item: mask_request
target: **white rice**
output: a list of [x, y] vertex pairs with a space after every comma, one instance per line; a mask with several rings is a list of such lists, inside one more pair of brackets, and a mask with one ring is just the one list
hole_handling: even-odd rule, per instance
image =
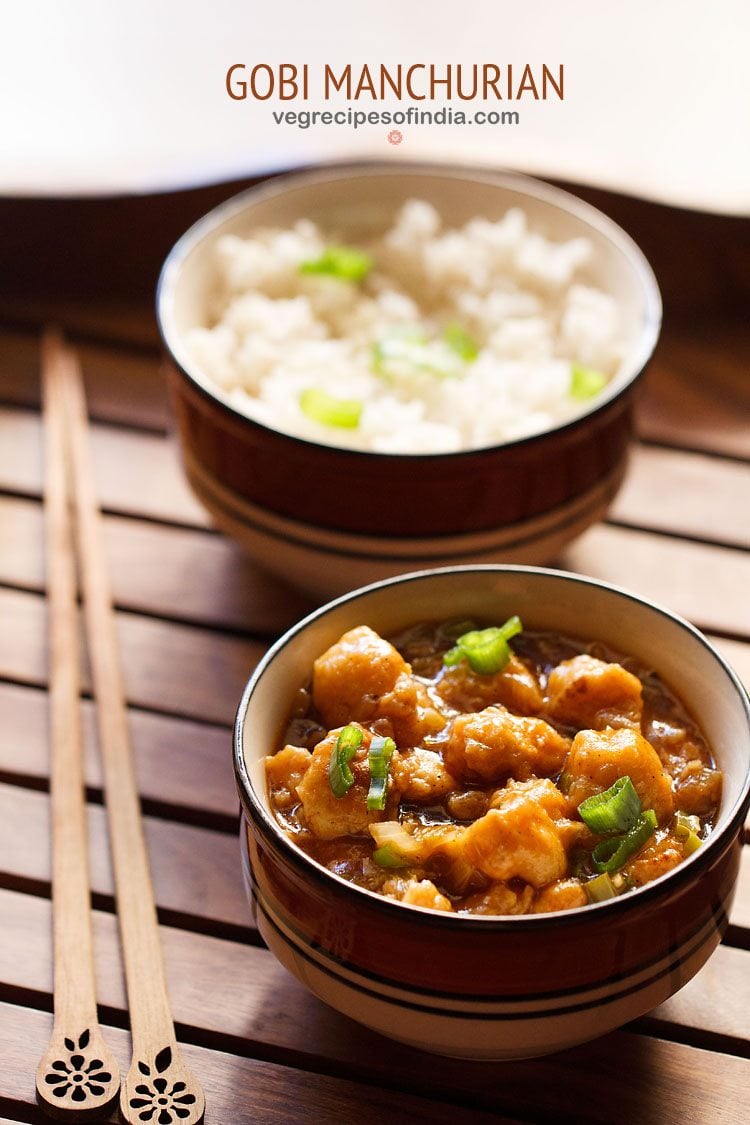
[[[318, 259], [327, 247], [343, 241], [305, 219], [288, 229], [259, 229], [248, 240], [226, 235], [216, 242], [218, 282], [208, 326], [191, 329], [186, 340], [192, 359], [209, 384], [223, 391], [239, 411], [274, 428], [318, 442], [367, 450], [412, 454], [453, 451], [490, 445], [550, 429], [589, 408], [590, 403], [570, 395], [573, 364], [613, 376], [622, 358], [621, 328], [614, 299], [580, 280], [592, 247], [583, 237], [557, 244], [528, 229], [525, 213], [515, 207], [496, 223], [476, 217], [459, 229], [444, 229], [437, 211], [428, 202], [412, 200], [403, 205], [391, 229], [375, 241], [358, 246], [374, 260], [369, 274], [358, 282], [300, 272], [300, 264]], [[416, 329], [426, 341], [424, 355], [449, 366], [450, 374], [437, 374], [408, 362], [392, 361], [385, 376], [374, 369], [374, 347], [400, 330], [409, 335]], [[307, 416], [300, 404], [301, 393], [315, 387], [336, 398], [363, 403], [357, 428], [326, 425]], [[447, 325], [461, 326], [478, 350], [475, 359], [463, 360], [441, 338]]]

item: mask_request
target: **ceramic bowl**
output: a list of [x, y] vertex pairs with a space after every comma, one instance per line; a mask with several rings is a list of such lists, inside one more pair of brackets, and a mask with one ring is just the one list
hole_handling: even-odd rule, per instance
[[[280, 177], [225, 202], [192, 227], [173, 248], [163, 268], [157, 296], [158, 323], [169, 359], [170, 383], [184, 465], [192, 486], [219, 526], [239, 540], [262, 565], [316, 595], [329, 596], [359, 584], [413, 568], [465, 561], [542, 562], [552, 559], [563, 545], [604, 514], [622, 479], [631, 432], [634, 391], [658, 339], [662, 308], [656, 281], [640, 250], [621, 229], [598, 211], [564, 191], [514, 173], [494, 174], [398, 164], [337, 167]], [[531, 437], [464, 452], [423, 455], [404, 455], [354, 451], [316, 443], [283, 433], [249, 419], [203, 376], [184, 345], [187, 331], [206, 320], [206, 307], [215, 282], [215, 242], [224, 234], [248, 235], [260, 225], [286, 225], [305, 215], [354, 239], [384, 230], [403, 201], [415, 197], [430, 200], [451, 225], [479, 215], [495, 220], [516, 204], [525, 210], [533, 227], [555, 240], [586, 236], [595, 248], [585, 280], [613, 295], [619, 305], [626, 344], [622, 364], [605, 391], [570, 422]]]
[[[235, 769], [243, 811], [241, 834], [246, 877], [260, 934], [282, 963], [326, 1003], [374, 1030], [417, 1047], [453, 1056], [498, 1059], [545, 1054], [593, 1038], [645, 1013], [682, 987], [702, 966], [724, 933], [739, 864], [742, 828], [750, 798], [750, 701], [734, 673], [700, 633], [686, 622], [637, 596], [595, 581], [552, 570], [490, 566], [454, 568], [412, 574], [360, 590], [327, 605], [290, 630], [267, 654], [248, 684], [239, 707], [235, 732]], [[701, 847], [673, 871], [622, 897], [574, 910], [515, 917], [459, 916], [401, 904], [356, 886], [317, 864], [290, 841], [271, 814], [265, 788], [263, 757], [275, 748], [296, 691], [310, 679], [312, 661], [349, 628], [365, 623], [387, 636], [419, 621], [454, 618], [504, 619], [517, 612], [527, 627], [549, 629], [604, 642], [654, 668], [685, 702], [702, 728], [725, 775], [723, 801], [715, 829]]]

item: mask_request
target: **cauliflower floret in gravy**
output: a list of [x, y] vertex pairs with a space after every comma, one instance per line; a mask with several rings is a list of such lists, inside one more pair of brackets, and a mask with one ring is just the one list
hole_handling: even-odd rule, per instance
[[444, 719], [432, 703], [424, 686], [411, 675], [411, 669], [395, 647], [366, 625], [347, 632], [313, 664], [313, 702], [328, 727], [342, 726], [351, 721], [373, 723], [380, 720], [380, 728], [392, 733], [399, 746], [416, 746], [426, 734], [438, 732], [444, 726]]

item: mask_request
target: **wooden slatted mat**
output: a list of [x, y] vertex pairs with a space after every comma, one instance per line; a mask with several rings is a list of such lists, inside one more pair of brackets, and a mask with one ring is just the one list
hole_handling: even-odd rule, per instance
[[[214, 531], [184, 482], [173, 438], [149, 298], [156, 260], [132, 251], [133, 300], [122, 277], [109, 293], [81, 293], [80, 274], [53, 276], [37, 298], [11, 284], [0, 297], [0, 1123], [44, 1121], [34, 1097], [34, 1069], [49, 1035], [52, 979], [47, 718], [47, 621], [43, 557], [42, 434], [39, 406], [39, 327], [52, 315], [65, 327], [81, 356], [91, 408], [98, 494], [103, 509], [132, 735], [175, 1021], [186, 1059], [206, 1088], [208, 1125], [271, 1123], [561, 1121], [734, 1124], [746, 1116], [750, 1083], [750, 848], [746, 849], [727, 940], [693, 982], [653, 1013], [605, 1039], [546, 1059], [501, 1065], [439, 1060], [376, 1037], [322, 1006], [277, 964], [252, 926], [240, 879], [230, 733], [237, 700], [248, 674], [271, 640], [312, 606], [256, 569], [235, 546]], [[559, 559], [560, 565], [631, 588], [678, 611], [708, 633], [750, 684], [750, 332], [735, 312], [747, 298], [747, 261], [730, 254], [722, 293], [711, 224], [700, 216], [693, 251], [707, 262], [683, 272], [663, 257], [668, 322], [638, 410], [640, 436], [626, 482], [606, 521], [592, 528]], [[88, 673], [84, 670], [83, 718], [100, 1017], [122, 1065], [128, 1060], [127, 1017]], [[632, 201], [621, 201], [622, 214], [652, 257], [682, 234], [685, 216]], [[206, 205], [204, 196], [161, 201], [155, 212], [175, 234]], [[51, 238], [55, 222], [68, 213], [85, 230], [81, 203], [56, 204], [41, 228]], [[90, 233], [98, 231], [110, 211], [93, 208]], [[29, 214], [0, 206], [0, 219]], [[734, 237], [739, 229], [733, 220], [721, 229]], [[694, 287], [689, 294], [678, 289], [683, 277]]]

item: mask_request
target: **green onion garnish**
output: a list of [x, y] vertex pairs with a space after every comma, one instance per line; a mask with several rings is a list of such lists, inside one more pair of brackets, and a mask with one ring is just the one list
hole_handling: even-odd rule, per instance
[[472, 362], [476, 359], [479, 352], [479, 348], [476, 342], [464, 328], [458, 324], [451, 323], [444, 328], [442, 337], [446, 344], [462, 359], [467, 362]]
[[467, 660], [472, 670], [479, 674], [494, 674], [502, 670], [510, 660], [511, 651], [508, 641], [522, 631], [523, 627], [519, 616], [513, 616], [500, 627], [491, 627], [481, 630], [473, 630], [458, 637], [456, 645], [444, 654], [443, 663], [449, 667], [459, 664], [463, 659]]
[[675, 815], [675, 835], [680, 839], [686, 840], [691, 833], [698, 834], [700, 830], [700, 821], [697, 816], [686, 814], [678, 811]]
[[368, 755], [370, 772], [370, 784], [366, 802], [368, 810], [372, 811], [385, 809], [389, 764], [396, 747], [395, 743], [391, 737], [374, 736], [371, 742]]
[[584, 400], [594, 397], [601, 392], [608, 380], [606, 376], [600, 372], [573, 363], [571, 370], [571, 379], [569, 391], [571, 397]]
[[591, 857], [595, 870], [601, 873], [606, 872], [611, 874], [619, 870], [631, 856], [638, 852], [654, 832], [657, 825], [656, 813], [652, 810], [646, 810], [625, 835], [612, 837], [601, 842], [594, 848]]
[[585, 883], [585, 889], [590, 903], [604, 901], [616, 897], [616, 891], [609, 874], [605, 872], [591, 879]]
[[300, 274], [328, 276], [343, 281], [358, 282], [363, 280], [371, 270], [373, 266], [373, 261], [370, 255], [360, 250], [343, 246], [332, 245], [325, 248], [322, 254], [316, 259], [302, 262], [299, 266]]
[[331, 753], [329, 764], [329, 782], [334, 795], [339, 798], [344, 797], [354, 783], [353, 775], [349, 767], [349, 762], [353, 759], [363, 740], [363, 730], [353, 724], [349, 724], [342, 729], [338, 736], [336, 744]]
[[300, 392], [299, 404], [302, 411], [306, 416], [315, 421], [333, 427], [353, 429], [358, 427], [363, 407], [363, 401], [340, 399], [318, 388], [309, 388]]
[[630, 830], [638, 819], [642, 811], [642, 803], [628, 775], [618, 779], [610, 788], [583, 801], [578, 807], [578, 812], [585, 823], [594, 833], [601, 834], [623, 833]]
[[375, 373], [388, 380], [422, 374], [444, 378], [459, 375], [462, 369], [462, 364], [456, 352], [441, 341], [429, 341], [421, 329], [407, 326], [402, 326], [393, 329], [373, 344], [372, 366]]
[[699, 817], [678, 811], [675, 815], [675, 836], [682, 841], [684, 855], [689, 855], [700, 847], [703, 841], [700, 835], [701, 826]]
[[373, 860], [380, 866], [390, 868], [398, 868], [410, 866], [410, 860], [398, 852], [391, 844], [387, 844], [373, 851]]
[[403, 824], [397, 821], [383, 821], [369, 824], [369, 830], [379, 850], [387, 847], [392, 849], [395, 854], [413, 862], [420, 862], [423, 858], [424, 849], [423, 842], [407, 831]]

